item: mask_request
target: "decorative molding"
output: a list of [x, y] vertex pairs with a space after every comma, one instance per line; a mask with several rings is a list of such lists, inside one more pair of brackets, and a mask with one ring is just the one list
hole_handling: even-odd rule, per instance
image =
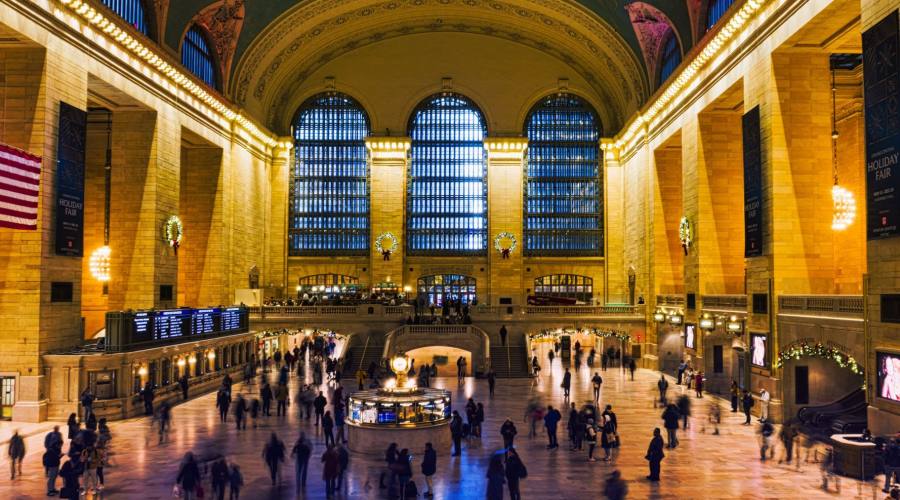
[[[648, 84], [637, 57], [610, 25], [580, 6], [554, 0], [514, 0], [514, 4], [499, 0], [389, 0], [368, 6], [356, 0], [315, 0], [295, 7], [275, 21], [256, 39], [237, 65], [230, 90], [237, 102], [245, 104], [250, 96], [268, 106], [277, 106], [280, 101], [271, 98], [272, 92], [267, 90], [274, 80], [290, 64], [297, 60], [297, 52], [316, 61], [290, 66], [291, 80], [296, 82], [311, 74], [311, 67], [318, 67], [344, 52], [389, 37], [424, 31], [472, 31], [522, 42], [551, 53], [568, 64], [574, 64], [572, 45], [581, 48], [581, 58], [592, 70], [579, 72], [593, 77], [588, 79], [594, 86], [606, 89], [602, 96], [611, 105], [621, 102], [627, 108], [616, 112], [622, 116], [632, 113], [648, 95]], [[309, 47], [325, 38], [342, 41], [340, 47], [328, 46], [317, 52]], [[357, 34], [376, 24], [380, 29], [369, 32], [367, 40]], [[373, 19], [390, 16], [392, 22], [387, 24]], [[428, 17], [436, 12], [447, 13], [440, 18]], [[355, 39], [347, 40], [347, 33], [356, 33]], [[617, 99], [610, 99], [610, 92], [617, 94]]]
[[195, 16], [193, 22], [203, 26], [209, 33], [220, 67], [223, 80], [221, 88], [226, 88], [226, 81], [230, 72], [240, 33], [242, 29], [245, 15], [245, 0], [221, 0], [206, 7]]
[[483, 143], [484, 147], [487, 152], [488, 161], [505, 160], [516, 160], [520, 162], [524, 159], [524, 155], [528, 145], [528, 138], [514, 137], [504, 138], [486, 138]]
[[[652, 80], [655, 76], [661, 53], [661, 47], [669, 31], [675, 32], [673, 24], [665, 14], [653, 6], [643, 2], [634, 2], [625, 6], [642, 50], [648, 74]], [[683, 46], [679, 40], [679, 47]]]
[[365, 143], [370, 155], [373, 160], [406, 160], [408, 152], [411, 146], [411, 139], [407, 137], [366, 137]]

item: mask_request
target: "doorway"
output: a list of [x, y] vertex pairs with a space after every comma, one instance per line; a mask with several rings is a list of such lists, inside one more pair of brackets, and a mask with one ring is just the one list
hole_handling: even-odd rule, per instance
[[794, 372], [795, 392], [795, 404], [799, 405], [804, 404], [809, 404], [809, 366], [795, 366]]
[[432, 306], [441, 307], [446, 301], [450, 301], [454, 302], [459, 301], [463, 304], [473, 304], [476, 298], [476, 278], [471, 276], [452, 274], [444, 274], [442, 275], [433, 275], [423, 276], [418, 279], [418, 294], [427, 297], [427, 305]]
[[15, 377], [0, 377], [0, 419], [8, 420], [12, 418], [12, 410], [15, 403]]

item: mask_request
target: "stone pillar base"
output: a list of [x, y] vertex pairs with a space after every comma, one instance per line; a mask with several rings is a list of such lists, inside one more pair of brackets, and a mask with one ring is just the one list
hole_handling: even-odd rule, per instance
[[15, 422], [24, 422], [35, 423], [47, 420], [48, 408], [48, 400], [34, 401], [24, 401], [20, 400], [13, 406], [12, 413], [12, 420]]

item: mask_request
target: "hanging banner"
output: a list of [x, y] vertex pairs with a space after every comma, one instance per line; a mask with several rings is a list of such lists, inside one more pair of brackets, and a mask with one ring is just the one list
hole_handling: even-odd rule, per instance
[[61, 101], [60, 106], [57, 151], [55, 233], [55, 247], [57, 255], [81, 257], [83, 253], [84, 185], [86, 128], [87, 113]]
[[743, 159], [744, 173], [744, 211], [745, 257], [755, 257], [763, 254], [763, 218], [762, 177], [762, 160], [759, 106], [757, 106], [742, 116]]
[[900, 158], [900, 58], [897, 53], [900, 48], [900, 36], [898, 32], [898, 13], [896, 10], [863, 34], [865, 130], [866, 134], [866, 185], [867, 207], [867, 236], [869, 240], [896, 236], [900, 219], [900, 172], [896, 172]]

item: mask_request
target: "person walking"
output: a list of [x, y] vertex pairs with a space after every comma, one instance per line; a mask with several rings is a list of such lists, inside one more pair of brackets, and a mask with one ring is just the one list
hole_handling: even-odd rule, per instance
[[460, 356], [457, 361], [457, 372], [458, 384], [462, 384], [463, 381], [466, 375], [466, 361], [464, 357]]
[[636, 369], [636, 365], [635, 361], [633, 357], [630, 357], [628, 367], [630, 372], [630, 376], [632, 381], [634, 380], [634, 374]]
[[687, 429], [689, 420], [691, 403], [689, 397], [683, 394], [678, 398], [677, 403], [678, 408], [683, 424], [683, 429]]
[[774, 454], [774, 449], [771, 444], [771, 439], [774, 432], [774, 427], [768, 420], [762, 420], [760, 427], [760, 459], [764, 462], [769, 454], [769, 458], [773, 458]]
[[736, 381], [732, 378], [730, 389], [730, 394], [731, 412], [735, 414], [738, 410], [738, 405], [740, 397], [740, 390]]
[[564, 373], [562, 382], [561, 387], [564, 392], [564, 400], [568, 400], [570, 396], [571, 380], [571, 374], [568, 368], [566, 368]]
[[434, 489], [432, 476], [436, 473], [437, 459], [437, 454], [431, 442], [426, 443], [421, 466], [421, 471], [424, 477], [428, 490], [424, 493], [424, 497], [429, 498], [434, 498]]
[[213, 494], [217, 500], [224, 500], [225, 491], [229, 484], [229, 469], [224, 457], [221, 457], [214, 462], [210, 470], [212, 489]]
[[[336, 442], [339, 444], [348, 442], [345, 436], [344, 426], [345, 420], [345, 412], [343, 404], [338, 403], [334, 405], [335, 409], [334, 418], [334, 422], [336, 429]], [[341, 450], [339, 446], [338, 450], [339, 454]]]
[[548, 351], [548, 355], [549, 365], [552, 370], [553, 362], [555, 357], [555, 353], [553, 349], [551, 349]]
[[450, 425], [451, 436], [454, 446], [454, 450], [452, 456], [459, 456], [461, 452], [461, 440], [463, 436], [463, 421], [457, 410], [453, 410]]
[[270, 415], [271, 402], [273, 398], [273, 392], [268, 382], [265, 382], [260, 390], [260, 397], [262, 400], [262, 414], [267, 417], [271, 416]]
[[489, 397], [493, 397], [494, 395], [496, 379], [496, 373], [492, 366], [488, 371], [486, 375], [487, 380], [489, 388]]
[[501, 346], [506, 346], [508, 333], [505, 324], [500, 327], [499, 333], [501, 341]]
[[301, 397], [301, 401], [303, 405], [305, 412], [307, 420], [311, 419], [312, 411], [316, 397], [315, 391], [311, 386], [307, 386], [303, 392]]
[[154, 391], [152, 384], [148, 381], [143, 388], [141, 392], [141, 396], [144, 404], [145, 415], [150, 416], [154, 414], [153, 406], [154, 396], [155, 398]]
[[279, 467], [285, 458], [285, 446], [278, 438], [276, 434], [272, 431], [270, 440], [265, 444], [262, 455], [265, 462], [269, 470], [271, 480], [273, 487], [276, 483], [276, 480], [279, 476]]
[[514, 438], [517, 433], [517, 429], [511, 419], [507, 418], [501, 426], [500, 433], [503, 439], [504, 444], [504, 448], [509, 448], [513, 447]]
[[[660, 480], [660, 474], [661, 462], [665, 455], [663, 451], [663, 441], [659, 428], [655, 428], [653, 432], [653, 438], [651, 439], [645, 459], [649, 461], [649, 474], [646, 478], [654, 483]], [[676, 421], [676, 430], [677, 428], [677, 419]]]
[[561, 415], [558, 410], [554, 409], [552, 405], [548, 405], [546, 414], [544, 417], [544, 424], [547, 431], [549, 444], [548, 444], [547, 449], [553, 449], [558, 448], [557, 433], [557, 427], [558, 423], [561, 419]]
[[183, 401], [187, 401], [189, 396], [189, 386], [188, 377], [186, 373], [180, 377], [179, 382], [179, 386], [180, 386], [183, 398]]
[[321, 419], [324, 415], [326, 404], [327, 406], [327, 401], [321, 390], [318, 395], [314, 400], [313, 404], [315, 411], [315, 425], [318, 426]]
[[594, 376], [592, 378], [593, 394], [594, 402], [599, 402], [600, 391], [602, 386], [603, 380], [599, 373], [595, 372]]
[[579, 440], [577, 437], [583, 427], [583, 423], [580, 419], [579, 413], [574, 402], [571, 403], [567, 422], [567, 430], [570, 442], [570, 450], [575, 450], [581, 448]]
[[408, 484], [412, 477], [411, 457], [407, 448], [405, 448], [400, 451], [395, 465], [397, 474], [398, 486], [400, 500], [406, 500], [407, 496]]
[[657, 387], [659, 392], [659, 401], [660, 405], [665, 406], [667, 403], [667, 392], [669, 384], [664, 374], [661, 374], [660, 379], [657, 383]]
[[505, 481], [505, 470], [503, 464], [503, 455], [498, 453], [491, 457], [486, 475], [487, 479], [487, 500], [503, 500], [504, 492], [503, 486]]
[[702, 399], [704, 374], [703, 371], [698, 371], [695, 377], [694, 387], [696, 392], [696, 397]]
[[246, 414], [248, 409], [247, 404], [242, 394], [238, 394], [235, 404], [234, 414], [236, 423], [236, 430], [246, 430]]
[[744, 390], [744, 394], [742, 399], [742, 403], [743, 411], [745, 415], [745, 421], [743, 425], [751, 425], [751, 409], [755, 402], [753, 397], [749, 390]]
[[336, 491], [340, 491], [344, 481], [346, 471], [349, 470], [349, 464], [350, 456], [346, 447], [339, 441], [336, 448], [336, 451], [338, 455], [339, 463], [339, 469], [335, 489]]
[[304, 432], [301, 432], [291, 452], [291, 457], [293, 457], [295, 462], [295, 482], [297, 495], [301, 494], [301, 489], [305, 488], [308, 471], [308, 464], [312, 453], [313, 447], [311, 443], [306, 437]]
[[784, 454], [778, 463], [780, 464], [785, 460], [787, 464], [791, 464], [793, 456], [794, 443], [797, 437], [797, 432], [793, 422], [788, 420], [782, 427], [779, 436], [781, 440], [784, 452]]
[[243, 476], [238, 465], [236, 464], [232, 464], [229, 474], [229, 500], [239, 500], [240, 490], [244, 483]]
[[322, 425], [326, 447], [330, 444], [333, 447], [335, 444], [335, 440], [333, 432], [334, 421], [329, 410], [325, 412], [322, 418]]
[[67, 422], [67, 429], [68, 431], [67, 436], [67, 440], [73, 440], [78, 433], [80, 429], [80, 425], [77, 420], [77, 416], [76, 413], [70, 413]]
[[47, 434], [44, 442], [45, 452], [42, 458], [42, 462], [45, 469], [45, 474], [47, 478], [47, 496], [55, 496], [60, 492], [56, 488], [56, 480], [59, 474], [61, 457], [64, 455], [61, 450], [63, 444], [62, 435], [58, 430], [60, 426], [54, 426], [54, 430]]
[[505, 474], [510, 496], [510, 500], [521, 500], [520, 485], [520, 480], [527, 477], [527, 470], [518, 453], [514, 448], [507, 448], [505, 454], [506, 458], [505, 463]]
[[673, 404], [668, 404], [665, 409], [661, 417], [664, 421], [664, 426], [667, 432], [667, 440], [668, 438], [667, 448], [673, 449], [678, 446], [677, 432], [679, 425], [680, 414], [677, 406]]
[[321, 461], [323, 464], [323, 480], [325, 481], [327, 498], [333, 498], [336, 492], [336, 481], [338, 476], [340, 464], [339, 461], [339, 457], [333, 445], [328, 445], [326, 450], [321, 457]]
[[216, 406], [219, 411], [220, 422], [225, 423], [227, 419], [227, 415], [230, 405], [230, 399], [226, 392], [222, 387], [217, 391], [216, 402]]
[[10, 439], [8, 447], [8, 455], [10, 463], [11, 477], [10, 475], [11, 480], [15, 480], [17, 473], [20, 477], [22, 474], [22, 463], [26, 453], [25, 441], [16, 429], [13, 435]]
[[274, 396], [277, 402], [277, 416], [287, 416], [288, 393], [288, 389], [286, 383], [284, 384], [279, 384], [276, 388]]
[[187, 452], [184, 456], [178, 473], [176, 479], [176, 484], [180, 485], [183, 500], [194, 500], [196, 491], [201, 481], [200, 471], [192, 452]]
[[80, 496], [79, 476], [76, 464], [75, 459], [68, 459], [60, 470], [59, 475], [63, 480], [63, 488], [58, 492], [60, 499], [79, 500]]
[[585, 433], [585, 440], [588, 445], [588, 462], [595, 462], [594, 453], [597, 443], [597, 430], [595, 426], [593, 418], [588, 418], [584, 426], [585, 428], [584, 435]]
[[771, 397], [769, 393], [766, 389], [761, 387], [760, 390], [760, 404], [761, 402], [760, 416], [759, 420], [762, 422], [768, 420], [768, 415], [769, 405]]
[[[394, 485], [395, 479], [394, 464], [396, 463], [398, 455], [398, 447], [396, 443], [390, 443], [384, 454], [385, 467], [385, 471], [380, 474], [379, 483], [379, 488], [384, 489]], [[385, 484], [384, 480], [386, 476], [389, 477], [389, 484]]]

